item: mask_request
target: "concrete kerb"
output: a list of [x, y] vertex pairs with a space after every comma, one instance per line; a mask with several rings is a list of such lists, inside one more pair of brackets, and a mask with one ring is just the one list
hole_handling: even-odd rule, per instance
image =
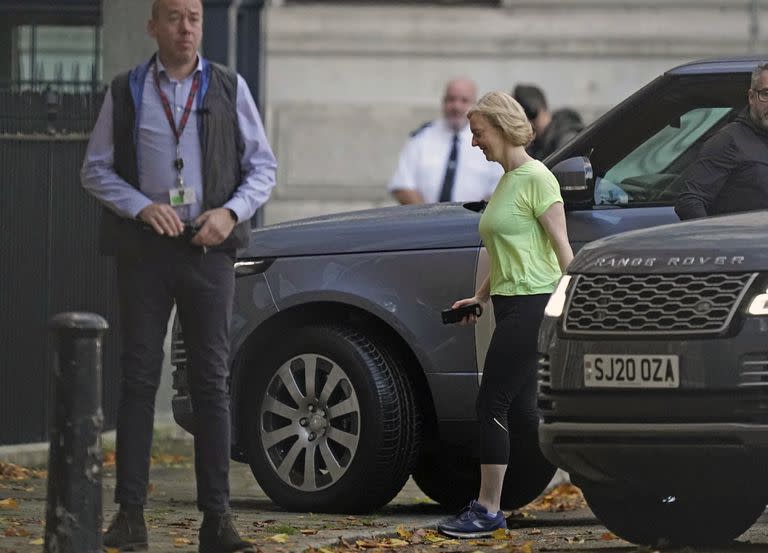
[[[22, 466], [36, 468], [47, 466], [49, 455], [49, 442], [27, 444], [17, 444], [0, 446], [0, 462], [11, 463]], [[160, 420], [154, 424], [154, 441], [187, 441], [192, 442], [193, 436], [180, 428], [174, 421]], [[117, 433], [113, 430], [102, 433], [102, 444], [105, 449], [114, 448]]]

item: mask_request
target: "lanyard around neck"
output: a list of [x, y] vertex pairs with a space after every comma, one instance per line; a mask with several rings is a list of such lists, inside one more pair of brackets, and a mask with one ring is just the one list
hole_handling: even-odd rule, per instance
[[166, 117], [175, 137], [177, 146], [179, 145], [181, 136], [182, 136], [190, 115], [194, 99], [199, 88], [200, 80], [200, 72], [196, 70], [193, 80], [190, 91], [179, 126], [176, 126], [173, 114], [168, 97], [162, 90], [160, 86], [157, 63], [153, 64], [155, 86], [158, 94], [161, 100]]

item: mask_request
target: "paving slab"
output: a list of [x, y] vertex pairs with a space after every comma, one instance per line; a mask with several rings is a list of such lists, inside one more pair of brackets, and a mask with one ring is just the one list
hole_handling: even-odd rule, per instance
[[[372, 539], [382, 536], [395, 535], [399, 526], [414, 528], [433, 526], [447, 514], [438, 505], [428, 499], [411, 480], [391, 503], [377, 512], [363, 516], [287, 512], [271, 502], [258, 485], [248, 466], [233, 462], [231, 466], [231, 502], [237, 527], [243, 536], [257, 544], [263, 553], [283, 553], [327, 546], [343, 540]], [[201, 518], [195, 506], [195, 483], [190, 440], [182, 440], [163, 447], [161, 451], [155, 453], [151, 471], [148, 502], [145, 511], [150, 535], [151, 551], [197, 551], [197, 532]], [[40, 551], [45, 527], [46, 481], [43, 475], [29, 472], [23, 480], [0, 480], [0, 553]], [[112, 500], [115, 484], [114, 467], [107, 453], [104, 469], [103, 486], [104, 526], [117, 509]]]
[[[451, 514], [425, 496], [413, 481], [409, 480], [403, 489], [388, 505], [373, 513], [365, 515], [349, 515], [287, 512], [273, 503], [258, 485], [248, 466], [232, 461], [230, 475], [232, 508], [235, 514], [235, 524], [243, 536], [257, 544], [262, 553], [289, 553], [361, 542], [358, 548], [372, 548], [380, 539], [398, 536], [398, 530], [412, 532], [421, 528], [434, 528], [438, 521]], [[195, 507], [195, 482], [192, 461], [192, 443], [190, 439], [169, 439], [167, 435], [156, 436], [151, 472], [148, 501], [145, 512], [150, 534], [150, 551], [197, 552], [197, 533], [201, 517]], [[28, 472], [23, 480], [0, 479], [0, 553], [23, 553], [41, 550], [45, 524], [46, 484], [44, 474]], [[511, 526], [528, 529], [572, 524], [597, 523], [588, 508], [564, 512], [546, 512], [530, 511], [510, 519]], [[113, 498], [115, 484], [113, 456], [110, 452], [110, 435], [107, 435], [103, 485], [104, 526], [108, 524], [116, 510]], [[39, 452], [30, 458], [29, 448], [18, 448], [24, 454], [21, 458], [37, 460], [39, 466], [48, 457]]]

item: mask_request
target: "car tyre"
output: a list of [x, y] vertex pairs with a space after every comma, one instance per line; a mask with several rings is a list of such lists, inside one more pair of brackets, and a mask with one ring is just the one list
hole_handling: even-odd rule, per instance
[[742, 496], [737, 494], [726, 497], [703, 490], [674, 496], [619, 486], [602, 486], [579, 482], [587, 503], [600, 521], [617, 536], [633, 543], [654, 547], [718, 545], [730, 542], [751, 527], [764, 511], [767, 497], [746, 491]]
[[401, 489], [408, 477], [413, 450], [418, 441], [416, 420], [403, 376], [390, 353], [357, 330], [338, 326], [307, 326], [295, 330], [285, 339], [273, 344], [256, 363], [249, 379], [249, 394], [253, 401], [248, 411], [248, 430], [249, 463], [256, 479], [271, 499], [289, 511], [366, 513], [389, 502]]
[[401, 440], [401, 449], [402, 455], [399, 456], [398, 465], [395, 469], [395, 474], [401, 475], [402, 481], [397, 490], [400, 490], [415, 469], [421, 447], [423, 418], [422, 406], [417, 397], [416, 388], [404, 368], [406, 363], [398, 354], [395, 346], [382, 341], [377, 343], [377, 348], [381, 352], [395, 379], [398, 396], [401, 400], [402, 431]]
[[[423, 492], [432, 499], [449, 509], [455, 510], [467, 505], [471, 499], [477, 499], [480, 486], [480, 464], [467, 448], [441, 443], [432, 443], [423, 450], [413, 474], [414, 480]], [[539, 496], [553, 478], [557, 468], [544, 458], [538, 447], [524, 447], [513, 442], [510, 446], [510, 461], [505, 476], [502, 492], [501, 507], [508, 510], [519, 508], [526, 505]]]
[[430, 442], [423, 447], [412, 475], [414, 480], [421, 490], [430, 498], [449, 510], [456, 510], [467, 505], [471, 499], [476, 498], [479, 488], [479, 466], [474, 458], [469, 456], [466, 448], [439, 442]]

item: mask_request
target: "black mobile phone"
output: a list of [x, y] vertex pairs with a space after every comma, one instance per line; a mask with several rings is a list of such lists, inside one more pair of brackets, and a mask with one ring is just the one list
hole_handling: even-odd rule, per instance
[[482, 315], [483, 310], [482, 305], [477, 303], [462, 306], [455, 309], [447, 309], [442, 311], [441, 313], [443, 324], [452, 324], [457, 323], [466, 317], [472, 314], [478, 317]]
[[197, 233], [201, 227], [192, 223], [184, 223], [184, 228], [182, 236], [186, 241], [190, 241]]

